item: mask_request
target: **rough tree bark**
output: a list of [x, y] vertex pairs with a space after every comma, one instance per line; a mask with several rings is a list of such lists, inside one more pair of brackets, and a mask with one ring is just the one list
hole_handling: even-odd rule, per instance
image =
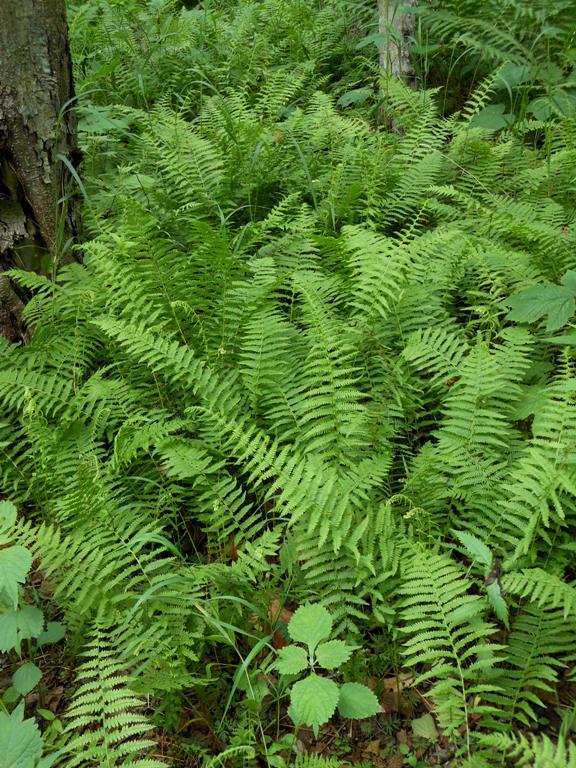
[[0, 0], [0, 334], [12, 341], [25, 340], [28, 334], [21, 318], [23, 298], [3, 272], [15, 266], [35, 271], [54, 272], [62, 257], [62, 245], [75, 234], [76, 224], [73, 206], [65, 202], [69, 171], [58, 155], [65, 156], [74, 168], [79, 158], [76, 142], [76, 121], [70, 101], [73, 97], [73, 80], [67, 32], [65, 0]]
[[380, 46], [379, 57], [381, 71], [400, 78], [412, 85], [414, 78], [414, 74], [410, 61], [409, 52], [410, 42], [414, 35], [415, 25], [415, 16], [411, 13], [401, 12], [399, 8], [408, 8], [416, 5], [416, 0], [378, 0], [379, 33], [385, 37], [386, 41]]

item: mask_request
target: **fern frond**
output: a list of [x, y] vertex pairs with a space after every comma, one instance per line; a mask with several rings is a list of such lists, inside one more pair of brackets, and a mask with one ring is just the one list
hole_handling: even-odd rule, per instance
[[540, 608], [554, 609], [561, 608], [565, 619], [571, 616], [576, 616], [576, 585], [572, 583], [567, 583], [554, 573], [550, 573], [541, 568], [530, 568], [506, 575], [503, 582], [507, 591], [529, 601]]
[[402, 571], [402, 582], [398, 590], [402, 597], [400, 602], [403, 631], [408, 637], [404, 644], [405, 665], [413, 667], [430, 666], [427, 670], [418, 674], [416, 684], [428, 680], [433, 680], [431, 691], [441, 727], [454, 734], [459, 728], [465, 729], [469, 743], [469, 732], [475, 715], [485, 715], [494, 710], [486, 698], [487, 693], [496, 691], [498, 687], [484, 681], [483, 673], [492, 668], [498, 659], [497, 651], [502, 647], [486, 641], [495, 633], [495, 627], [483, 620], [484, 600], [469, 593], [470, 585], [464, 574], [448, 556], [414, 548], [409, 554]]
[[349, 259], [353, 280], [351, 304], [357, 317], [364, 323], [371, 324], [376, 318], [387, 319], [400, 297], [409, 265], [409, 256], [395, 241], [381, 237], [364, 229], [363, 228], [343, 228], [344, 246], [349, 255]]
[[533, 735], [528, 736], [521, 734], [483, 734], [477, 737], [482, 747], [487, 750], [493, 750], [513, 761], [515, 766], [531, 766], [531, 768], [576, 768], [576, 744], [572, 742], [559, 741], [555, 743], [546, 735], [539, 736]]
[[106, 635], [97, 631], [84, 652], [86, 660], [78, 669], [77, 673], [81, 684], [75, 692], [67, 713], [68, 724], [65, 732], [70, 736], [66, 746], [67, 766], [135, 766], [139, 768], [160, 768], [165, 763], [147, 756], [157, 747], [155, 740], [150, 738], [151, 722], [139, 712], [144, 706], [144, 702], [133, 693], [126, 676], [127, 668], [114, 654], [113, 647]]
[[443, 329], [428, 328], [424, 330], [415, 332], [410, 338], [402, 356], [417, 367], [431, 374], [430, 383], [436, 386], [446, 385], [451, 380], [461, 375], [462, 363], [469, 349], [467, 342], [462, 336]]
[[553, 691], [557, 682], [559, 671], [564, 665], [559, 659], [574, 651], [576, 644], [573, 637], [574, 620], [567, 625], [559, 611], [529, 607], [513, 621], [507, 647], [503, 655], [506, 664], [493, 673], [493, 681], [501, 689], [496, 693], [488, 694], [488, 700], [497, 704], [499, 708], [498, 716], [492, 722], [492, 727], [506, 730], [515, 719], [529, 726], [537, 720], [536, 709], [544, 706], [542, 698]]

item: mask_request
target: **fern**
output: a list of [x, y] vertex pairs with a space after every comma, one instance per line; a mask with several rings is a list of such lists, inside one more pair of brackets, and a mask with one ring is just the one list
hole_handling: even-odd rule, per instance
[[499, 717], [497, 727], [504, 730], [515, 718], [527, 726], [536, 720], [537, 716], [534, 707], [544, 707], [542, 697], [553, 690], [558, 680], [558, 670], [562, 665], [556, 654], [566, 657], [573, 651], [575, 645], [571, 637], [570, 625], [566, 625], [558, 611], [545, 611], [541, 609], [530, 608], [519, 615], [513, 624], [505, 654], [506, 668], [495, 674], [493, 680], [501, 689], [496, 695], [489, 695], [489, 700], [499, 703]]
[[483, 620], [484, 607], [482, 599], [468, 593], [469, 586], [463, 574], [447, 556], [413, 550], [403, 571], [403, 582], [398, 591], [403, 597], [401, 603], [404, 632], [410, 636], [403, 646], [407, 666], [430, 665], [428, 670], [418, 675], [416, 684], [432, 679], [431, 695], [434, 699], [440, 723], [451, 734], [461, 727], [465, 730], [468, 747], [470, 751], [470, 729], [474, 715], [485, 715], [493, 711], [485, 696], [496, 689], [492, 683], [484, 681], [483, 672], [491, 669], [498, 659], [497, 652], [501, 646], [486, 641], [495, 633], [495, 628]]
[[[3, 493], [15, 499], [21, 511], [13, 537], [31, 550], [48, 587], [51, 609], [64, 615], [74, 646], [89, 649], [70, 708], [68, 760], [75, 764], [154, 764], [154, 730], [139, 712], [144, 695], [178, 717], [204, 695], [231, 696], [213, 764], [257, 762], [270, 699], [242, 703], [235, 671], [261, 663], [271, 602], [321, 602], [333, 612], [339, 630], [367, 647], [366, 663], [410, 670], [446, 733], [471, 764], [490, 765], [498, 747], [481, 743], [486, 728], [510, 759], [571, 761], [570, 746], [522, 737], [515, 729], [532, 726], [573, 674], [575, 480], [573, 454], [575, 371], [570, 328], [552, 338], [537, 325], [516, 326], [508, 314], [510, 295], [559, 279], [575, 266], [574, 125], [560, 115], [543, 122], [515, 108], [515, 125], [489, 132], [480, 119], [513, 71], [507, 61], [536, 68], [568, 47], [572, 9], [564, 2], [507, 2], [504, 30], [501, 3], [431, 2], [417, 11], [430, 62], [452, 50], [469, 64], [451, 117], [433, 76], [418, 92], [378, 77], [375, 58], [361, 42], [376, 20], [371, 3], [214, 0], [188, 9], [181, 2], [96, 2], [71, 5], [86, 193], [84, 263], [64, 267], [53, 282], [15, 269], [9, 277], [32, 296], [25, 313], [35, 332], [26, 347], [3, 347], [0, 365], [0, 475]], [[465, 565], [452, 530], [480, 543], [486, 558]], [[541, 73], [531, 85], [511, 86], [513, 100], [539, 91]], [[302, 768], [332, 760], [301, 756]], [[364, 103], [341, 97], [363, 87]], [[373, 639], [390, 651], [374, 661]], [[495, 617], [486, 586], [502, 601]]]
[[155, 746], [155, 741], [147, 736], [151, 727], [149, 720], [137, 711], [143, 708], [143, 703], [131, 690], [124, 675], [124, 665], [115, 658], [105, 634], [97, 632], [84, 653], [87, 659], [77, 670], [81, 684], [75, 693], [68, 711], [67, 732], [70, 736], [66, 747], [67, 759], [66, 764], [71, 766], [134, 765], [143, 768], [158, 768], [165, 763], [147, 756]]
[[534, 768], [573, 768], [576, 764], [576, 745], [572, 742], [553, 742], [545, 735], [541, 737], [520, 735], [511, 736], [503, 734], [496, 734], [492, 735], [482, 735], [479, 739], [482, 746], [491, 750], [496, 750], [510, 760], [514, 760], [514, 765], [521, 766], [530, 765]]
[[553, 573], [549, 573], [541, 568], [532, 568], [508, 575], [505, 580], [506, 589], [511, 593], [528, 600], [540, 608], [556, 609], [561, 608], [565, 619], [574, 615], [576, 608], [576, 591], [574, 585], [566, 582]]

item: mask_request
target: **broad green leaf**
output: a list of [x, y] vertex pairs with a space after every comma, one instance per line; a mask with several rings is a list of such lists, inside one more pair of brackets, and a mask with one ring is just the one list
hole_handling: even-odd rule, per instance
[[381, 46], [386, 44], [388, 40], [387, 35], [379, 32], [375, 32], [365, 37], [356, 44], [356, 50], [360, 50], [368, 46], [373, 44], [377, 46]]
[[42, 676], [41, 670], [34, 664], [30, 662], [20, 667], [14, 674], [12, 678], [13, 685], [20, 695], [25, 696], [38, 684]]
[[47, 622], [46, 629], [37, 636], [37, 642], [39, 646], [55, 643], [64, 638], [66, 631], [65, 625], [61, 622]]
[[375, 715], [382, 711], [381, 707], [376, 696], [367, 686], [357, 683], [344, 683], [340, 689], [340, 696], [338, 706], [339, 712], [342, 717], [353, 719], [360, 719], [370, 717]]
[[297, 714], [292, 705], [287, 706], [287, 713], [288, 715], [291, 719], [294, 724], [294, 725], [299, 726], [303, 725], [303, 721], [301, 719]]
[[297, 609], [290, 621], [288, 625], [288, 632], [290, 636], [294, 641], [306, 644], [312, 653], [319, 642], [328, 638], [332, 629], [332, 618], [327, 609], [320, 605], [314, 605], [306, 604]]
[[19, 609], [9, 608], [0, 614], [0, 652], [4, 652], [18, 648], [21, 640], [35, 638], [42, 632], [44, 622], [44, 618], [41, 610], [33, 606], [26, 605]]
[[52, 711], [41, 708], [36, 708], [35, 714], [50, 722], [56, 719], [56, 715]]
[[14, 545], [0, 550], [0, 589], [6, 592], [15, 609], [18, 604], [18, 585], [24, 583], [32, 564], [32, 557], [29, 551], [20, 545]]
[[515, 120], [515, 116], [510, 113], [505, 113], [505, 105], [500, 103], [498, 104], [490, 105], [484, 108], [476, 115], [471, 120], [471, 126], [493, 131], [499, 130], [513, 124]]
[[538, 120], [546, 120], [550, 118], [553, 112], [553, 106], [550, 100], [547, 96], [541, 96], [534, 99], [528, 104], [527, 111], [531, 114]]
[[562, 82], [565, 78], [564, 72], [562, 70], [557, 64], [551, 61], [546, 62], [534, 67], [533, 76], [547, 85], [551, 86]]
[[0, 614], [0, 652], [7, 652], [16, 648], [18, 643], [18, 611], [10, 608]]
[[576, 332], [568, 332], [568, 333], [542, 339], [543, 342], [554, 344], [571, 346], [576, 345]]
[[415, 736], [419, 738], [423, 738], [429, 741], [435, 742], [438, 740], [439, 734], [433, 717], [429, 712], [420, 717], [412, 720], [412, 729]]
[[37, 764], [36, 768], [50, 768], [64, 753], [66, 749], [62, 749], [49, 755], [44, 756]]
[[44, 626], [44, 617], [42, 611], [37, 607], [28, 605], [24, 605], [17, 613], [18, 631], [20, 640], [36, 638], [42, 633]]
[[338, 685], [332, 680], [312, 674], [308, 677], [294, 684], [291, 691], [291, 705], [297, 721], [316, 729], [330, 719], [334, 713], [339, 699], [339, 692]]
[[8, 501], [0, 501], [0, 529], [4, 530], [12, 528], [16, 522], [17, 512], [16, 506], [12, 503]]
[[490, 566], [493, 558], [491, 550], [484, 542], [472, 535], [464, 531], [452, 530], [452, 532], [458, 539], [472, 559], [484, 566]]
[[316, 649], [315, 654], [316, 659], [321, 666], [327, 669], [334, 669], [339, 667], [349, 659], [352, 653], [358, 647], [348, 645], [340, 640], [331, 640], [319, 644]]
[[14, 686], [10, 686], [3, 692], [2, 697], [2, 702], [9, 705], [17, 702], [21, 698]]
[[33, 719], [23, 720], [24, 708], [23, 702], [9, 715], [0, 711], [0, 768], [34, 768], [42, 753], [43, 746], [40, 732]]
[[507, 301], [512, 308], [507, 317], [511, 320], [519, 322], [534, 322], [547, 316], [546, 330], [549, 332], [557, 330], [566, 324], [574, 313], [575, 307], [575, 291], [570, 283], [563, 285], [538, 285], [513, 295]]
[[525, 64], [518, 64], [508, 63], [500, 69], [495, 85], [504, 84], [509, 91], [518, 85], [525, 82], [533, 76], [532, 66]]
[[372, 90], [368, 88], [361, 88], [348, 91], [339, 98], [337, 102], [338, 106], [346, 107], [355, 104], [362, 104], [370, 98], [372, 94]]
[[499, 583], [496, 581], [486, 586], [486, 590], [489, 601], [496, 615], [504, 624], [508, 629], [509, 625], [509, 619], [508, 606], [502, 594], [502, 591]]
[[278, 656], [274, 666], [280, 674], [296, 674], [304, 670], [308, 667], [308, 656], [306, 652], [301, 646], [290, 645], [283, 648], [278, 652]]
[[560, 283], [565, 286], [572, 291], [576, 297], [576, 271], [572, 270], [568, 270], [562, 277]]

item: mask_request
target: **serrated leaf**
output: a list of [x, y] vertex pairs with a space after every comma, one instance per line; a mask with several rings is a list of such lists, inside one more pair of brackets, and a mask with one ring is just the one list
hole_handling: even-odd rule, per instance
[[42, 676], [41, 670], [34, 664], [30, 662], [20, 667], [15, 673], [12, 678], [13, 685], [20, 695], [25, 696], [38, 684]]
[[508, 606], [502, 594], [501, 588], [499, 583], [496, 581], [486, 586], [486, 590], [489, 601], [496, 615], [504, 624], [509, 629], [509, 617]]
[[32, 564], [32, 557], [29, 551], [20, 545], [15, 545], [0, 549], [0, 590], [4, 590], [12, 603], [15, 609], [18, 604], [18, 585], [24, 583]]
[[42, 633], [44, 626], [44, 616], [41, 610], [35, 606], [25, 605], [17, 612], [17, 617], [19, 640], [30, 639], [38, 637]]
[[472, 559], [478, 563], [485, 566], [490, 566], [492, 562], [492, 553], [489, 547], [479, 539], [472, 535], [464, 531], [452, 530], [452, 532], [458, 539]]
[[419, 738], [423, 738], [433, 742], [437, 742], [439, 734], [434, 719], [430, 713], [427, 713], [420, 717], [412, 720], [412, 729], [415, 736]]
[[501, 103], [485, 106], [477, 115], [472, 118], [471, 123], [472, 126], [494, 131], [499, 130], [515, 123], [515, 116], [511, 113], [505, 113], [505, 105]]
[[24, 708], [22, 703], [9, 715], [0, 711], [0, 742], [1, 746], [0, 755], [0, 768], [34, 768], [41, 755], [43, 746], [40, 732], [33, 719], [23, 720]]
[[332, 629], [332, 618], [327, 609], [320, 605], [316, 605], [306, 604], [297, 609], [290, 621], [288, 625], [288, 633], [293, 640], [307, 645], [312, 653], [319, 642], [328, 638]]
[[296, 674], [304, 670], [308, 667], [308, 656], [303, 647], [292, 645], [281, 648], [274, 664], [275, 669], [281, 674]]
[[299, 726], [304, 725], [302, 721], [298, 716], [292, 705], [289, 705], [287, 709], [287, 713], [288, 715], [291, 719], [294, 724], [294, 725]]
[[566, 285], [539, 285], [519, 292], [508, 299], [508, 303], [512, 308], [506, 318], [519, 322], [534, 322], [547, 316], [546, 331], [551, 332], [557, 330], [566, 324], [575, 311], [575, 292], [569, 277]]
[[18, 648], [21, 640], [35, 638], [42, 632], [44, 622], [44, 618], [41, 610], [33, 606], [26, 605], [19, 609], [9, 608], [0, 614], [0, 652], [4, 652]]
[[382, 711], [381, 707], [376, 696], [367, 686], [357, 683], [344, 683], [340, 689], [340, 696], [338, 706], [339, 712], [341, 716], [351, 719], [360, 719], [370, 717], [375, 715]]
[[315, 653], [315, 658], [322, 667], [326, 669], [336, 669], [346, 662], [350, 657], [353, 651], [356, 650], [357, 646], [351, 646], [340, 640], [329, 640], [331, 641], [320, 643], [317, 647]]
[[516, 64], [508, 63], [500, 69], [496, 83], [501, 83], [506, 86], [509, 90], [530, 79], [534, 74], [531, 66], [524, 64]]
[[291, 691], [291, 707], [297, 721], [316, 728], [329, 720], [335, 712], [339, 699], [339, 689], [337, 684], [332, 680], [312, 674], [308, 677], [294, 684]]

